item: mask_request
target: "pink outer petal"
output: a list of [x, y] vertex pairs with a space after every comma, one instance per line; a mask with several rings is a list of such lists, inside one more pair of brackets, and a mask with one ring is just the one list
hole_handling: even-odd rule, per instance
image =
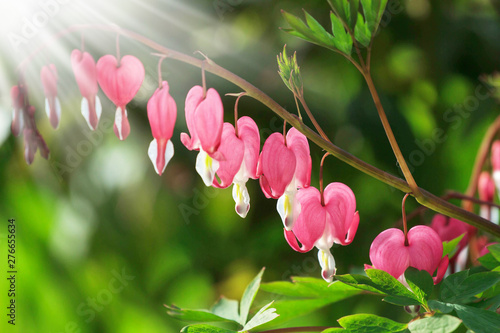
[[53, 97], [51, 98], [55, 98], [57, 95], [57, 82], [58, 78], [57, 71], [55, 65], [52, 64], [48, 66], [43, 66], [41, 72], [41, 79], [44, 91], [44, 95], [48, 98]]
[[384, 231], [377, 236], [371, 245], [369, 255], [371, 262], [376, 269], [384, 270], [391, 275], [396, 278], [402, 275], [408, 267], [410, 263], [410, 258], [408, 249], [404, 244], [404, 235], [402, 231], [394, 228], [391, 228]]
[[273, 133], [268, 138], [264, 144], [259, 160], [258, 169], [258, 174], [262, 177], [263, 174], [266, 178], [261, 181], [261, 188], [266, 195], [276, 199], [283, 195], [286, 188], [289, 185], [293, 178], [296, 165], [296, 158], [294, 153], [284, 145], [284, 139], [282, 133]]
[[99, 84], [106, 95], [117, 107], [122, 107], [122, 110], [132, 100], [140, 88], [144, 79], [145, 71], [143, 66], [139, 59], [130, 55], [123, 56], [120, 60], [120, 64], [118, 67], [117, 59], [112, 55], [105, 55], [99, 59], [96, 66]]
[[500, 170], [500, 140], [497, 140], [493, 142], [491, 149], [491, 161], [494, 172]]
[[408, 248], [410, 257], [410, 261], [409, 265], [420, 270], [426, 270], [429, 274], [433, 275], [434, 271], [437, 269], [442, 257], [443, 252], [443, 248], [441, 240], [436, 232], [431, 227], [420, 225], [412, 228], [408, 231], [408, 242], [409, 244]]
[[465, 247], [468, 242], [468, 225], [462, 221], [452, 218], [450, 218], [440, 214], [436, 214], [433, 218], [430, 226], [438, 235], [442, 241], [449, 241], [465, 233], [465, 235], [460, 242], [459, 246], [461, 249]]
[[93, 58], [89, 53], [85, 52], [83, 54], [80, 50], [76, 49], [72, 51], [71, 58], [71, 62], [76, 81], [79, 87], [82, 96], [86, 98], [90, 101], [91, 98], [97, 94], [98, 90], [97, 73], [95, 60]]
[[[300, 190], [297, 194], [297, 200], [300, 204], [301, 210], [299, 215], [293, 227], [292, 231], [295, 236], [293, 239], [286, 238], [293, 249], [300, 252], [307, 252], [314, 246], [316, 242], [324, 233], [326, 222], [326, 209], [321, 204], [320, 192], [315, 187], [308, 187], [310, 188]], [[302, 243], [302, 247], [298, 248], [294, 239], [295, 237]]]
[[259, 157], [260, 143], [260, 134], [257, 125], [253, 119], [249, 117], [245, 116], [238, 119], [237, 123], [238, 127], [238, 135], [240, 139], [244, 142], [245, 150], [244, 155], [244, 159], [246, 174], [249, 178], [258, 179], [257, 170], [257, 165]]
[[234, 177], [239, 170], [243, 161], [244, 149], [244, 143], [235, 134], [235, 130], [232, 124], [228, 123], [224, 123], [221, 142], [218, 151], [224, 155], [225, 160], [219, 162], [219, 168], [216, 172], [220, 179], [220, 183], [215, 177], [213, 185], [220, 188], [226, 188], [232, 184]]
[[186, 124], [188, 128], [190, 136], [185, 133], [181, 133], [181, 140], [184, 145], [190, 150], [199, 150], [200, 144], [198, 136], [196, 132], [195, 121], [195, 113], [196, 109], [203, 99], [203, 88], [200, 86], [193, 86], [188, 93], [185, 102], [185, 112]]
[[295, 177], [297, 186], [304, 188], [310, 186], [311, 171], [311, 167], [312, 163], [311, 161], [309, 145], [306, 137], [296, 129], [293, 127], [288, 130], [287, 136], [287, 147], [293, 151], [296, 157], [297, 164], [295, 171]]
[[352, 242], [358, 227], [359, 221], [359, 216], [356, 212], [356, 202], [354, 194], [348, 186], [342, 183], [335, 182], [330, 184], [325, 188], [324, 192], [325, 206], [330, 216], [332, 236], [335, 243], [346, 245]]
[[446, 272], [448, 267], [449, 261], [448, 255], [446, 255], [446, 256], [442, 258], [439, 264], [437, 269], [437, 273], [435, 277], [433, 277], [434, 284], [438, 284], [443, 278]]
[[164, 139], [167, 141], [172, 137], [177, 114], [177, 109], [175, 101], [169, 93], [169, 86], [167, 81], [163, 81], [161, 89], [157, 89], [147, 103], [148, 116], [152, 132], [153, 137], [157, 139]]
[[223, 105], [220, 97], [216, 90], [210, 87], [207, 92], [206, 97], [197, 107], [195, 112], [194, 119], [196, 131], [200, 141], [201, 147], [210, 155], [216, 152], [220, 144], [223, 125]]
[[114, 131], [116, 136], [122, 141], [126, 139], [130, 133], [130, 125], [126, 114], [125, 109], [121, 108], [121, 136], [120, 138], [120, 132], [117, 126], [115, 121], [114, 126]]

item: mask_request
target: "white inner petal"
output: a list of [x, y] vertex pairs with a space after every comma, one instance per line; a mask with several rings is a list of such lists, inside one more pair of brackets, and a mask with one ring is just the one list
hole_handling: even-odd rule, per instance
[[330, 251], [331, 250], [325, 250], [319, 249], [318, 254], [318, 260], [321, 266], [322, 270], [322, 276], [324, 280], [328, 282], [332, 282], [333, 278], [331, 277], [336, 274], [336, 264], [333, 256]]
[[283, 223], [286, 230], [292, 230], [294, 224], [300, 212], [300, 204], [297, 202], [296, 197], [297, 190], [293, 186], [291, 191], [287, 191], [278, 199], [277, 204], [277, 210], [281, 218]]
[[117, 128], [119, 135], [119, 139], [122, 140], [123, 140], [122, 129], [122, 111], [120, 107], [119, 106], [116, 110], [115, 117], [115, 124]]
[[200, 175], [206, 186], [212, 186], [214, 178], [216, 173], [219, 168], [219, 162], [210, 157], [203, 149], [201, 149], [197, 156], [195, 168], [199, 175]]
[[232, 195], [235, 202], [235, 209], [238, 215], [239, 215], [243, 218], [245, 218], [249, 210], [250, 206], [250, 198], [246, 186], [245, 182], [242, 183], [238, 182], [234, 182], [232, 191]]

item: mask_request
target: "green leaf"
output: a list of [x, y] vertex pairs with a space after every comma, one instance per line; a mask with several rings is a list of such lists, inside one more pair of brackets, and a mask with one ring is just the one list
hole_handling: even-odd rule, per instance
[[443, 253], [442, 257], [444, 257], [447, 255], [451, 258], [456, 253], [457, 247], [462, 238], [465, 236], [465, 233], [456, 238], [449, 241], [443, 241]]
[[242, 297], [240, 307], [240, 318], [239, 323], [244, 326], [247, 321], [248, 315], [251, 306], [259, 289], [261, 281], [265, 268], [262, 268], [260, 272], [257, 275], [250, 283], [247, 287]]
[[487, 247], [490, 252], [497, 261], [500, 261], [500, 244], [493, 244]]
[[349, 332], [343, 328], [333, 327], [335, 328], [331, 328], [321, 331], [321, 333], [335, 333], [342, 332], [340, 333], [344, 332], [343, 333]]
[[455, 309], [454, 308], [453, 304], [446, 303], [434, 300], [429, 300], [428, 303], [429, 307], [434, 310], [437, 310], [443, 313], [449, 313], [453, 311]]
[[325, 30], [308, 12], [304, 10], [307, 25], [309, 26], [311, 32], [314, 36], [316, 41], [318, 41], [325, 45], [334, 45], [333, 39], [334, 39], [332, 35]]
[[433, 290], [434, 285], [433, 280], [429, 273], [424, 270], [420, 270], [410, 267], [405, 271], [405, 277], [407, 282], [409, 286], [417, 297], [419, 302], [426, 305], [427, 301]]
[[220, 317], [229, 319], [233, 321], [238, 322], [240, 317], [238, 313], [238, 301], [228, 299], [222, 296], [217, 303], [211, 308], [210, 312]]
[[273, 305], [277, 312], [280, 316], [265, 326], [265, 328], [273, 327], [284, 323], [292, 319], [309, 313], [332, 303], [340, 301], [361, 293], [361, 290], [342, 283], [338, 281], [328, 284], [322, 279], [298, 277], [292, 277], [293, 282], [286, 282], [282, 281], [278, 282], [262, 283], [260, 290], [278, 295], [277, 300]]
[[386, 318], [374, 315], [368, 314], [357, 314], [340, 318], [338, 321], [341, 325], [343, 327], [350, 331], [361, 333], [379, 333], [396, 332], [401, 332], [406, 331], [407, 324], [401, 323], [396, 322]]
[[356, 24], [358, 10], [359, 4], [359, 0], [328, 0], [328, 2], [337, 16], [341, 19], [345, 26], [349, 28], [353, 32]]
[[181, 309], [176, 307], [166, 306], [168, 314], [176, 319], [183, 321], [204, 322], [223, 322], [234, 321], [231, 319], [225, 318], [217, 315], [206, 310], [197, 310]]
[[488, 253], [478, 258], [478, 260], [481, 264], [483, 266], [488, 269], [492, 270], [500, 266], [500, 262], [494, 257], [492, 253]]
[[454, 306], [458, 317], [462, 320], [465, 326], [470, 329], [476, 333], [485, 333], [500, 332], [500, 315], [495, 312], [462, 305], [455, 304]]
[[351, 37], [347, 31], [346, 31], [342, 22], [332, 11], [330, 14], [332, 25], [332, 32], [335, 38], [333, 40], [335, 47], [340, 51], [347, 55], [351, 54], [353, 42]]
[[236, 331], [221, 328], [209, 325], [202, 324], [198, 324], [196, 325], [192, 325], [182, 328], [181, 332], [184, 333], [232, 333], [236, 333]]
[[418, 298], [411, 292], [400, 282], [388, 273], [384, 271], [375, 269], [367, 269], [366, 272], [368, 276], [380, 291], [381, 290], [389, 296], [402, 296], [417, 300], [418, 302]]
[[440, 299], [446, 302], [466, 302], [470, 300], [470, 298], [488, 289], [500, 281], [500, 272], [485, 272], [473, 274], [468, 277], [468, 271], [463, 271], [452, 275], [451, 275], [444, 279], [441, 288]]
[[403, 296], [387, 296], [383, 298], [383, 302], [384, 301], [388, 303], [400, 306], [419, 305], [422, 303], [412, 298], [407, 297]]
[[251, 320], [247, 322], [241, 331], [247, 331], [254, 328], [264, 324], [273, 320], [279, 316], [276, 312], [276, 308], [268, 308], [274, 303], [272, 302], [271, 302], [260, 309], [254, 316]]
[[461, 320], [453, 316], [440, 314], [433, 315], [435, 316], [420, 319], [409, 323], [408, 327], [411, 333], [450, 333], [455, 331], [461, 324]]
[[334, 49], [335, 45], [333, 36], [324, 29], [311, 15], [304, 11], [306, 19], [307, 25], [299, 18], [285, 11], [281, 11], [284, 18], [291, 27], [291, 29], [281, 29], [284, 31], [307, 41], [327, 48]]
[[343, 283], [354, 287], [359, 289], [368, 291], [383, 295], [387, 294], [383, 291], [376, 288], [376, 286], [371, 279], [366, 276], [357, 274], [346, 274], [344, 275], [335, 275], [335, 279]]
[[354, 34], [357, 41], [361, 44], [366, 47], [368, 47], [371, 41], [371, 36], [372, 38], [371, 32], [368, 26], [365, 22], [361, 14], [362, 13], [358, 13], [358, 19], [355, 27]]

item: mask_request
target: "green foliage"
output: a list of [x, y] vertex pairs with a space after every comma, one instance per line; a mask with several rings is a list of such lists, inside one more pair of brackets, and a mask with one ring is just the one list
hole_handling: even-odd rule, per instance
[[[363, 47], [368, 47], [376, 33], [387, 2], [387, 0], [327, 0], [333, 11], [330, 15], [332, 26], [332, 34], [326, 31], [308, 12], [304, 11], [306, 22], [289, 13], [282, 11], [283, 16], [291, 28], [282, 30], [307, 41], [349, 56], [352, 50], [353, 41], [359, 42]], [[364, 8], [361, 14], [360, 7]]]
[[346, 329], [348, 332], [369, 333], [390, 333], [407, 332], [407, 324], [399, 323], [386, 318], [374, 315], [368, 314], [355, 314], [357, 315], [352, 315], [341, 318], [338, 321], [342, 327]]
[[449, 241], [443, 241], [443, 253], [442, 257], [444, 257], [448, 254], [449, 258], [453, 257], [456, 252], [458, 249], [458, 245], [461, 240], [465, 235], [464, 233], [456, 238]]
[[[216, 322], [226, 322], [235, 327], [239, 327], [241, 331], [246, 331], [255, 328], [275, 319], [278, 315], [275, 308], [271, 308], [272, 302], [264, 306], [248, 322], [247, 320], [252, 304], [259, 289], [264, 269], [264, 267], [249, 284], [244, 293], [240, 305], [240, 309], [238, 312], [238, 301], [234, 300], [230, 300], [223, 297], [209, 310], [196, 310], [182, 309], [172, 306], [167, 306], [167, 313], [174, 318], [184, 321], [188, 321], [201, 323]], [[182, 332], [235, 332], [226, 329], [204, 324], [197, 324], [184, 327]]]
[[418, 270], [410, 266], [405, 273], [405, 277], [408, 284], [420, 303], [426, 307], [427, 307], [427, 302], [432, 292], [434, 287], [433, 280], [429, 273], [424, 270]]
[[408, 324], [408, 328], [411, 333], [449, 333], [453, 332], [460, 326], [461, 322], [459, 319], [453, 316], [440, 314], [436, 314], [436, 315], [429, 317], [424, 318], [413, 321]]
[[465, 303], [469, 303], [474, 296], [486, 290], [499, 282], [500, 282], [500, 272], [485, 272], [473, 274], [469, 276], [469, 269], [449, 276], [443, 280], [440, 293], [440, 299], [445, 302]]
[[333, 303], [341, 301], [353, 296], [362, 293], [359, 289], [350, 286], [337, 281], [330, 284], [321, 279], [297, 277], [294, 277], [291, 282], [278, 281], [278, 282], [265, 283], [261, 285], [261, 290], [271, 294], [273, 298], [277, 299], [273, 305], [279, 313], [280, 317], [264, 326], [266, 328], [284, 323], [293, 319], [311, 312]]

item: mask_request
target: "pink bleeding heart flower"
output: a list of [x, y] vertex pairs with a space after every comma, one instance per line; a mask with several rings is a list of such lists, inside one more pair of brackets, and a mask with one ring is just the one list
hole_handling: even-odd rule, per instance
[[95, 130], [97, 126], [102, 113], [102, 108], [100, 100], [97, 95], [98, 91], [97, 73], [96, 64], [92, 56], [88, 53], [76, 49], [72, 51], [71, 58], [71, 62], [73, 71], [82, 96], [81, 108], [81, 112], [91, 130]]
[[238, 119], [237, 123], [238, 133], [237, 135], [232, 124], [228, 123], [224, 123], [220, 144], [218, 151], [224, 155], [225, 160], [219, 162], [219, 167], [216, 173], [221, 181], [214, 177], [213, 186], [221, 188], [226, 188], [234, 183], [232, 194], [235, 201], [235, 209], [238, 215], [245, 218], [250, 208], [250, 198], [246, 187], [246, 183], [250, 178], [257, 179], [257, 164], [259, 155], [260, 143], [260, 134], [256, 123], [252, 118], [244, 116]]
[[[486, 255], [488, 253], [490, 253], [490, 251], [488, 247], [493, 245], [500, 244], [497, 242], [492, 242], [488, 243], [484, 242], [478, 242], [479, 252], [479, 257]], [[486, 240], [487, 242], [487, 237]]]
[[[359, 215], [356, 209], [356, 200], [353, 192], [348, 186], [342, 183], [335, 182], [330, 184], [325, 188], [322, 200], [320, 191], [313, 187], [304, 188], [299, 190], [297, 194], [297, 200], [301, 207], [300, 212], [292, 230], [284, 230], [285, 237], [290, 246], [296, 251], [301, 252], [306, 252], [310, 250], [315, 246], [319, 249], [318, 258], [322, 268], [322, 275], [325, 280], [331, 282], [332, 278], [336, 271], [334, 260], [330, 250], [334, 243], [344, 245], [350, 244], [353, 240], [359, 224]], [[297, 240], [302, 244], [300, 247]]]
[[148, 116], [152, 132], [154, 138], [149, 147], [148, 154], [154, 166], [157, 173], [161, 176], [171, 158], [174, 156], [174, 147], [170, 139], [172, 137], [177, 114], [177, 109], [175, 101], [169, 93], [169, 86], [166, 80], [162, 82], [162, 87], [157, 89], [149, 100], [147, 106]]
[[23, 116], [23, 112], [25, 101], [25, 97], [22, 88], [16, 85], [11, 88], [11, 96], [13, 108], [12, 113], [12, 117], [11, 130], [14, 136], [19, 136], [23, 128], [24, 123]]
[[61, 115], [61, 106], [59, 100], [57, 96], [57, 85], [58, 77], [57, 70], [54, 64], [50, 64], [49, 66], [43, 66], [41, 72], [41, 79], [46, 99], [45, 100], [45, 109], [46, 113], [49, 118], [52, 127], [56, 129], [58, 127]]
[[436, 277], [433, 277], [434, 284], [439, 283], [443, 278], [448, 266], [448, 256], [442, 257], [443, 252], [443, 248], [441, 240], [438, 234], [431, 228], [427, 226], [415, 226], [408, 231], [407, 238], [407, 243], [405, 243], [405, 234], [399, 229], [391, 228], [384, 231], [377, 236], [371, 245], [369, 256], [374, 268], [383, 270], [398, 279], [402, 279], [404, 273], [408, 267], [413, 267], [419, 270], [425, 270], [432, 276], [437, 269]]
[[492, 145], [490, 155], [493, 172], [492, 173], [493, 178], [496, 186], [497, 192], [500, 197], [500, 140], [495, 140]]
[[267, 198], [271, 198], [278, 199], [277, 205], [277, 209], [287, 230], [291, 230], [300, 211], [295, 198], [298, 189], [302, 188], [306, 188], [310, 185], [311, 167], [311, 161], [309, 145], [306, 137], [292, 126], [288, 132], [286, 138], [286, 145], [282, 133], [274, 133], [270, 135], [264, 144], [259, 160], [257, 172], [260, 177], [260, 182], [261, 188]]
[[185, 133], [181, 133], [181, 142], [190, 150], [195, 150], [199, 151], [196, 161], [196, 169], [203, 180], [206, 186], [212, 186], [215, 174], [219, 167], [219, 162], [224, 160], [224, 155], [218, 151], [221, 142], [221, 138], [223, 127], [223, 105], [220, 97], [216, 90], [212, 88], [208, 89], [205, 97], [202, 86], [194, 86], [188, 93], [185, 103], [185, 114], [187, 126], [191, 137]]
[[106, 95], [117, 107], [115, 115], [114, 130], [117, 137], [121, 140], [125, 140], [130, 132], [130, 127], [127, 115], [126, 105], [134, 98], [141, 86], [144, 79], [145, 73], [144, 67], [138, 58], [130, 55], [123, 56], [118, 63], [117, 59], [112, 55], [105, 55], [99, 59], [96, 66], [98, 83]]
[[[493, 179], [488, 171], [483, 171], [480, 175], [478, 181], [478, 189], [479, 199], [483, 201], [492, 202], [494, 201], [495, 191], [495, 184]], [[497, 224], [499, 215], [498, 208], [493, 206], [485, 205], [480, 205], [480, 216]]]

